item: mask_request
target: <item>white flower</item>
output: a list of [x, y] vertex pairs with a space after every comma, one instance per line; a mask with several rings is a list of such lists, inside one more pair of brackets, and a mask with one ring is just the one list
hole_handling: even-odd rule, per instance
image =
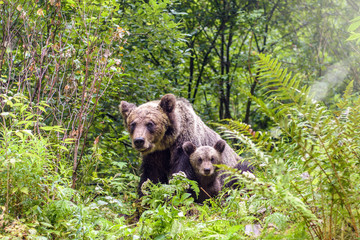
[[175, 173], [172, 175], [173, 177], [177, 176], [181, 176], [185, 178], [187, 178], [186, 174], [182, 171], [181, 171], [177, 173]]
[[114, 60], [116, 65], [120, 65], [121, 63], [121, 59], [112, 59]]
[[310, 176], [308, 172], [305, 172], [300, 175], [303, 179], [309, 179], [310, 177]]
[[251, 179], [256, 179], [255, 175], [250, 172], [246, 171], [245, 171], [241, 174], [244, 175], [246, 178]]

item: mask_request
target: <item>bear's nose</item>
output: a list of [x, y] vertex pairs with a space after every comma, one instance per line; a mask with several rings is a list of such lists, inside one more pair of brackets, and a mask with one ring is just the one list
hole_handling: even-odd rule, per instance
[[135, 138], [134, 141], [134, 145], [138, 148], [144, 147], [143, 146], [145, 142], [144, 138], [140, 137], [141, 138]]
[[204, 168], [204, 172], [205, 174], [209, 174], [211, 169], [209, 168]]

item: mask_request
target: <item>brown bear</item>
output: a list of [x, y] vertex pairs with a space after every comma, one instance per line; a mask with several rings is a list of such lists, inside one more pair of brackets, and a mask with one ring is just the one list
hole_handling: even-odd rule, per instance
[[193, 168], [199, 184], [200, 192], [197, 201], [201, 203], [208, 198], [217, 196], [220, 191], [221, 191], [223, 183], [219, 176], [218, 177], [219, 171], [215, 165], [223, 164], [222, 152], [223, 152], [225, 147], [226, 141], [219, 139], [213, 147], [207, 146], [202, 146], [197, 148], [195, 145], [190, 142], [185, 142], [183, 145], [183, 149], [185, 153], [189, 156], [190, 163]]
[[[140, 187], [148, 178], [154, 183], [168, 183], [169, 176], [182, 170], [190, 180], [196, 180], [196, 177], [190, 164], [188, 156], [184, 153], [182, 146], [184, 142], [188, 141], [192, 142], [195, 146], [213, 146], [221, 137], [214, 131], [205, 125], [205, 123], [197, 116], [189, 102], [182, 98], [177, 98], [172, 94], [167, 94], [162, 97], [160, 101], [154, 101], [148, 102], [137, 107], [133, 104], [122, 101], [119, 107], [132, 142], [132, 146], [142, 154], [142, 172], [139, 185]], [[240, 158], [226, 143], [223, 153], [224, 164], [232, 167], [236, 165]], [[140, 197], [142, 194], [139, 188], [139, 193]]]

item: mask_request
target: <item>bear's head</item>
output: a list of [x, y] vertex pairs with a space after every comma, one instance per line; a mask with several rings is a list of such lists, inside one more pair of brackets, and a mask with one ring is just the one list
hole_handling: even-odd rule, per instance
[[176, 106], [176, 97], [170, 93], [162, 97], [160, 101], [155, 101], [146, 103], [137, 107], [136, 105], [125, 101], [122, 101], [119, 107], [132, 142], [132, 146], [138, 151], [145, 155], [158, 150], [164, 150], [170, 147], [175, 140], [177, 131], [176, 130], [176, 123], [174, 115], [174, 111]]
[[218, 140], [213, 147], [207, 146], [202, 146], [197, 148], [193, 143], [189, 142], [185, 142], [182, 147], [185, 153], [189, 156], [190, 162], [196, 174], [204, 177], [211, 176], [216, 172], [217, 168], [213, 164], [221, 164], [223, 163], [221, 155], [225, 148], [226, 144], [224, 140]]

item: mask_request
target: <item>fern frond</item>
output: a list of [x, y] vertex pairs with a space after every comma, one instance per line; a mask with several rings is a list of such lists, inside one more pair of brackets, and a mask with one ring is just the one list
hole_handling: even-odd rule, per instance
[[[263, 133], [253, 135], [248, 133], [249, 126], [230, 120], [228, 125], [221, 128], [226, 136], [240, 141], [245, 147], [248, 159], [255, 159], [260, 163], [266, 163], [266, 168], [259, 176], [265, 185], [274, 186], [272, 194], [266, 196], [270, 198], [274, 195], [281, 196], [281, 200], [284, 205], [293, 208], [297, 214], [303, 218], [311, 233], [315, 234], [320, 239], [327, 238], [344, 230], [337, 227], [339, 223], [351, 227], [347, 230], [347, 234], [352, 237], [359, 237], [360, 221], [359, 203], [360, 179], [360, 97], [352, 95], [353, 84], [351, 81], [346, 89], [343, 98], [338, 102], [336, 112], [322, 103], [313, 100], [310, 95], [310, 88], [301, 84], [300, 77], [281, 67], [281, 63], [277, 60], [264, 55], [260, 55], [257, 64], [260, 74], [259, 80], [264, 96], [256, 97], [248, 93], [246, 94], [258, 105], [258, 109], [269, 117], [281, 133], [281, 139], [270, 138], [271, 134]], [[333, 229], [329, 232], [329, 223]], [[323, 220], [318, 223], [317, 218]], [[264, 193], [269, 193], [266, 189]]]

